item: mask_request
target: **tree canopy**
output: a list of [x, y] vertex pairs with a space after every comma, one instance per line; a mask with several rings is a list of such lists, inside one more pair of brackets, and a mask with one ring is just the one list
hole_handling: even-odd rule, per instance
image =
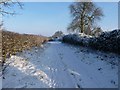
[[96, 6], [93, 2], [75, 2], [71, 4], [70, 7], [70, 11], [72, 18], [73, 18], [71, 23], [70, 24], [68, 28], [68, 31], [79, 31], [81, 33], [85, 33], [83, 32], [87, 29], [88, 32], [90, 32], [92, 28], [95, 23], [95, 21], [100, 20], [102, 20], [100, 19], [104, 16], [101, 8]]

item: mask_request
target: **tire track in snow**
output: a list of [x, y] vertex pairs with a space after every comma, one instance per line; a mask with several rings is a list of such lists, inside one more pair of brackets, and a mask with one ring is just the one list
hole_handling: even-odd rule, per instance
[[[68, 69], [70, 68], [66, 65], [68, 64], [65, 64], [63, 60], [64, 58], [63, 54], [65, 53], [62, 52], [57, 52], [60, 58], [61, 62], [62, 63], [64, 67], [64, 72], [65, 70], [68, 74], [69, 75], [70, 75], [72, 80], [73, 80], [74, 83], [75, 81], [74, 85], [75, 83], [75, 88], [82, 88], [80, 84], [81, 78], [80, 79], [80, 74], [71, 69]], [[59, 51], [60, 49], [62, 47], [59, 47], [59, 50], [56, 51]], [[70, 52], [69, 51], [69, 53], [70, 53]]]

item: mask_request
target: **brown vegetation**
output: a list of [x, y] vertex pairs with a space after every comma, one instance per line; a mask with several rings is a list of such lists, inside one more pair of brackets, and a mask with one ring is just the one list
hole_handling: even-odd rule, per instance
[[10, 57], [8, 56], [14, 55], [18, 52], [21, 52], [22, 50], [29, 49], [32, 47], [37, 46], [39, 46], [48, 40], [48, 38], [43, 36], [36, 35], [22, 34], [12, 32], [8, 31], [2, 31], [2, 59], [3, 57], [2, 61], [6, 59], [4, 58]]

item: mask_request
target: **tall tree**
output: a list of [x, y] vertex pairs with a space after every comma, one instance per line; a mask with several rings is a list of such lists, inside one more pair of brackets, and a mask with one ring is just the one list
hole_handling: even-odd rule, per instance
[[68, 28], [68, 31], [74, 31], [79, 30], [79, 32], [84, 33], [85, 29], [87, 29], [89, 33], [96, 20], [101, 20], [101, 18], [103, 15], [103, 14], [102, 10], [98, 7], [92, 2], [74, 2], [74, 3], [70, 5], [70, 12], [73, 18], [73, 19]]

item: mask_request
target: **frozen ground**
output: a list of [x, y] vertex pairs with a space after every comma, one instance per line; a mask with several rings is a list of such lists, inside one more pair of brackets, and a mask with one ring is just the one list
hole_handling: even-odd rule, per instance
[[114, 88], [118, 87], [118, 66], [117, 61], [120, 60], [120, 56], [114, 55], [116, 54], [108, 53], [107, 54], [97, 51], [93, 51], [89, 49], [87, 49], [83, 47], [76, 47], [71, 45], [65, 44], [58, 42], [49, 42], [43, 46], [41, 47], [43, 48], [33, 48], [29, 51], [25, 51], [14, 56], [8, 59], [5, 65], [6, 69], [5, 69], [2, 81], [2, 87], [5, 88], [46, 88], [50, 87], [55, 88]]

